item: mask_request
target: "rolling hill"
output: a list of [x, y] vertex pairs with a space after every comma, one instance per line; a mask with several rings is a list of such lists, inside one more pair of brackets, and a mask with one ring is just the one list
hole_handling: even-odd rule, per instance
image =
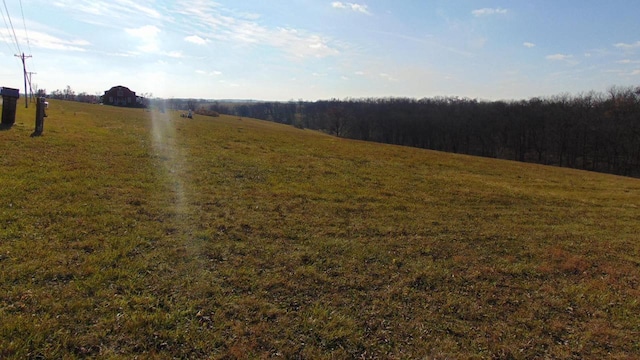
[[331, 358], [633, 358], [640, 355], [640, 185], [639, 179], [340, 139], [325, 134], [252, 119], [232, 117], [184, 119], [177, 114], [51, 100], [42, 138], [29, 138], [34, 126], [34, 109], [18, 108], [16, 125], [0, 134], [0, 358], [268, 358], [272, 357], [314, 359]]

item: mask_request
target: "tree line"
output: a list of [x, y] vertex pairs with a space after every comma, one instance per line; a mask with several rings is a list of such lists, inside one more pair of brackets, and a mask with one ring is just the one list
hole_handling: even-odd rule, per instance
[[46, 89], [41, 89], [37, 90], [36, 97], [45, 96], [54, 99], [73, 101], [83, 102], [90, 103], [98, 103], [101, 101], [101, 97], [99, 93], [94, 94], [90, 94], [86, 92], [81, 92], [77, 94], [71, 87], [72, 86], [67, 85], [64, 89], [57, 89], [51, 92], [47, 95]]
[[605, 93], [590, 92], [574, 96], [567, 94], [544, 98], [514, 101], [479, 101], [475, 99], [448, 97], [425, 98], [421, 99], [399, 98], [336, 99], [311, 102], [297, 101], [283, 102], [209, 103], [210, 110], [242, 117], [249, 117], [289, 124], [293, 126], [324, 131], [341, 137], [465, 154], [574, 168], [629, 176], [640, 177], [640, 87], [612, 87]]
[[[441, 97], [417, 99], [399, 98], [334, 99], [311, 102], [301, 100], [285, 102], [231, 101], [152, 98], [152, 94], [147, 94], [147, 106], [163, 110], [191, 110], [204, 114], [224, 114], [261, 119], [325, 132], [341, 137], [465, 154], [574, 168], [636, 177], [640, 177], [640, 87], [612, 87], [606, 93], [590, 92], [577, 95], [564, 94], [551, 97], [508, 101], [480, 101], [476, 99], [452, 97]], [[48, 95], [52, 98], [96, 103], [100, 101], [99, 94], [91, 95], [84, 93], [76, 94], [69, 85], [66, 89], [54, 91]], [[47, 93], [42, 88], [38, 93]]]

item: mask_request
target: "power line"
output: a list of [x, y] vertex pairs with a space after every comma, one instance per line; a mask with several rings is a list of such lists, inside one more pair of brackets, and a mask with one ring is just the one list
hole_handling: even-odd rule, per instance
[[[27, 30], [26, 22], [23, 9], [22, 0], [19, 0], [21, 12], [23, 23], [25, 34], [26, 39], [28, 48], [29, 49], [29, 53], [33, 53], [32, 52], [30, 45], [30, 41]], [[33, 60], [32, 58], [32, 62], [33, 64]]]
[[[14, 52], [14, 50], [19, 52], [17, 45], [10, 35], [11, 31], [7, 22], [7, 20], [4, 14], [6, 14], [4, 12], [0, 10], [0, 15], [1, 13], [6, 28], [7, 30], [7, 35], [9, 35], [9, 40], [8, 42], [5, 34], [3, 30], [2, 35], [4, 41], [9, 48], [10, 52]], [[10, 45], [8, 44], [12, 44], [17, 46], [15, 49], [11, 49]]]
[[[33, 57], [30, 55], [26, 55], [21, 51], [18, 39], [7, 7], [6, 0], [3, 0], [4, 7], [11, 29], [11, 33], [13, 33], [13, 38], [15, 41], [16, 48], [18, 49], [19, 54], [14, 55], [20, 58], [23, 66], [23, 70], [25, 93], [25, 107], [28, 108], [28, 102], [29, 94], [27, 88], [27, 82], [32, 93], [31, 78], [32, 73], [28, 73], [26, 67], [26, 63], [25, 59]], [[26, 26], [26, 22], [22, 5], [22, 1], [20, 0], [20, 5], [23, 22], [27, 44], [30, 50], [30, 44]], [[3, 12], [3, 19], [8, 30], [9, 30]]]
[[21, 49], [20, 48], [18, 39], [13, 25], [11, 19], [6, 3], [6, 0], [3, 0], [4, 5], [8, 20], [9, 20], [9, 24], [11, 25], [11, 30], [14, 36], [16, 47], [17, 45], [18, 51], [18, 52], [22, 53]]

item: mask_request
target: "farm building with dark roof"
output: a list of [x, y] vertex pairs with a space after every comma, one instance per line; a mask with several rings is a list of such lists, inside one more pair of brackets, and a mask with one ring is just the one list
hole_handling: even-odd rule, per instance
[[104, 92], [102, 99], [103, 104], [108, 105], [127, 107], [144, 107], [144, 98], [136, 96], [136, 93], [130, 90], [129, 88], [120, 85], [112, 87], [110, 90]]

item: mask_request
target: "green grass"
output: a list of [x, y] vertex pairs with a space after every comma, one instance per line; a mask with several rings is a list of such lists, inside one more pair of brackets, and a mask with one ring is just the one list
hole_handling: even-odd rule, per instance
[[340, 139], [273, 123], [231, 117], [184, 119], [177, 113], [161, 113], [51, 100], [42, 138], [29, 138], [34, 126], [34, 108], [19, 107], [16, 126], [0, 133], [0, 358], [271, 358], [517, 358], [638, 358], [640, 351], [640, 181], [636, 179]]

